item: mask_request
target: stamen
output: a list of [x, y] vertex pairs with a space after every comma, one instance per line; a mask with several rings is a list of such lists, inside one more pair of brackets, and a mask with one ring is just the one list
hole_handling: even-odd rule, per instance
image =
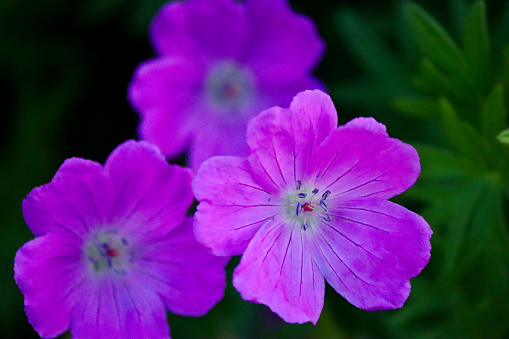
[[327, 198], [331, 193], [328, 189], [327, 191], [325, 191], [322, 195], [322, 201], [326, 200]]
[[314, 194], [318, 193], [320, 191], [316, 188], [314, 188], [312, 192]]
[[307, 194], [305, 193], [299, 193], [298, 196], [300, 198], [306, 198]]
[[296, 190], [300, 190], [301, 186], [302, 186], [302, 182], [299, 180], [297, 180], [296, 183]]
[[324, 201], [325, 200], [321, 200], [320, 202], [320, 206], [327, 212], [328, 212], [328, 209]]

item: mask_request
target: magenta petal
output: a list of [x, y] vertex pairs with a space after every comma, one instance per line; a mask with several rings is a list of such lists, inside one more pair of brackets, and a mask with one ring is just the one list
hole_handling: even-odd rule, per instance
[[202, 164], [193, 183], [193, 189], [197, 199], [200, 203], [196, 213], [195, 234], [199, 242], [212, 249], [213, 253], [217, 255], [228, 256], [242, 254], [255, 234], [262, 226], [267, 221], [280, 211], [280, 199], [270, 193], [254, 182], [250, 175], [249, 163], [245, 159], [233, 157], [213, 157]]
[[286, 1], [258, 0], [246, 0], [245, 7], [248, 19], [249, 31], [246, 45], [241, 58], [245, 63], [250, 65], [261, 83], [278, 83], [282, 81], [289, 81], [300, 76], [317, 64], [324, 52], [326, 46], [319, 36], [316, 27], [310, 18], [298, 14], [291, 10]]
[[188, 163], [194, 171], [198, 171], [199, 166], [206, 160], [213, 156], [220, 156], [224, 155], [233, 156], [246, 156], [249, 152], [248, 147], [245, 141], [246, 135], [246, 128], [247, 122], [242, 119], [237, 121], [227, 122], [209, 117], [207, 123], [200, 126], [194, 133], [194, 138], [191, 143], [189, 159]]
[[76, 238], [63, 234], [54, 233], [41, 236], [28, 242], [19, 249], [15, 257], [14, 270], [14, 278], [25, 298], [25, 309], [29, 322], [41, 337], [56, 337], [68, 329], [70, 325], [71, 311], [75, 300], [81, 296], [81, 286], [83, 279], [84, 268], [80, 264], [80, 243]]
[[344, 202], [330, 201], [329, 212], [332, 219], [331, 223], [319, 223], [312, 231], [316, 240], [315, 259], [322, 273], [334, 289], [354, 305], [365, 310], [380, 310], [400, 308], [406, 300], [410, 291], [409, 279], [417, 275], [429, 261], [431, 246], [429, 241], [432, 231], [423, 218], [399, 205], [380, 199], [361, 199]]
[[308, 167], [309, 175], [315, 175], [316, 179], [320, 181], [322, 189], [330, 190], [334, 196], [344, 199], [367, 197], [390, 198], [408, 189], [416, 180], [420, 172], [419, 156], [413, 147], [396, 139], [388, 137], [382, 124], [377, 123], [374, 119], [367, 119], [359, 120], [355, 119], [353, 124], [341, 127], [331, 133], [328, 139], [314, 152], [311, 160], [312, 166]]
[[138, 270], [134, 272], [136, 279], [143, 280], [145, 285], [150, 285], [156, 290], [168, 310], [174, 313], [185, 315], [200, 316], [206, 313], [223, 297], [225, 286], [225, 272], [224, 268], [229, 258], [214, 256], [196, 241], [193, 232], [192, 218], [186, 218], [184, 222], [170, 234], [159, 241], [146, 246], [140, 250], [138, 259], [140, 263]]
[[310, 321], [316, 324], [323, 306], [324, 294], [324, 279], [310, 253], [312, 239], [303, 234], [300, 227], [292, 226], [278, 218], [276, 220], [266, 223], [262, 229], [257, 233], [249, 245], [234, 273], [233, 284], [240, 293], [243, 299], [264, 304], [280, 316], [287, 322], [302, 323]]
[[318, 90], [301, 92], [294, 99], [289, 109], [274, 107], [263, 112], [251, 120], [248, 126], [247, 141], [251, 151], [249, 159], [252, 168], [260, 183], [265, 183], [267, 189], [274, 191], [295, 187], [296, 181], [307, 179], [309, 160], [316, 149], [337, 125], [337, 115], [330, 97], [326, 94]]
[[141, 116], [141, 123], [139, 127], [139, 133], [142, 138], [158, 146], [166, 156], [175, 156], [184, 151], [190, 139], [191, 132], [195, 127], [192, 120], [196, 118], [193, 114], [193, 108], [196, 104], [196, 98], [201, 89], [205, 71], [191, 62], [183, 59], [164, 57], [142, 63], [136, 70], [129, 86], [128, 95], [133, 106]]
[[152, 338], [156, 339], [169, 338], [169, 331], [166, 319], [166, 313], [163, 305], [157, 294], [144, 286], [142, 282], [122, 276], [105, 276], [87, 286], [87, 290], [83, 297], [77, 300], [72, 313], [72, 319], [71, 334], [73, 338], [118, 338], [122, 339], [137, 338]]
[[37, 236], [52, 232], [64, 232], [80, 239], [88, 230], [105, 221], [106, 217], [105, 207], [108, 193], [102, 166], [95, 162], [78, 158], [72, 158], [65, 161], [58, 170], [51, 182], [32, 190], [23, 201], [23, 216], [31, 231]]
[[110, 217], [110, 223], [121, 225], [125, 231], [135, 233], [134, 238], [142, 238], [139, 234], [144, 234], [145, 241], [149, 241], [152, 236], [157, 237], [170, 231], [182, 222], [193, 199], [191, 184], [192, 175], [190, 170], [174, 165], [169, 165], [157, 147], [145, 142], [138, 142], [130, 140], [118, 146], [106, 160], [105, 169], [110, 177], [114, 199], [111, 204]]
[[150, 35], [154, 45], [159, 54], [184, 57], [190, 60], [200, 60], [204, 62], [210, 59], [235, 58], [244, 43], [247, 29], [245, 14], [240, 3], [230, 0], [189, 0], [184, 2], [174, 1], [167, 4], [163, 7], [153, 21], [150, 30]]

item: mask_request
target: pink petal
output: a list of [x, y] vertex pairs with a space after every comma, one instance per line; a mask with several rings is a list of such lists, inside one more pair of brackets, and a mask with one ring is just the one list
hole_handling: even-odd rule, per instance
[[[222, 121], [213, 117], [209, 116], [204, 118], [200, 121], [207, 121], [196, 128], [190, 149], [189, 164], [194, 171], [197, 171], [201, 164], [206, 160], [213, 156], [219, 156], [224, 155], [245, 157], [248, 153], [248, 147], [245, 141], [246, 137], [246, 128], [247, 122], [244, 118], [240, 118], [236, 121]], [[230, 113], [221, 112], [225, 115]]]
[[91, 229], [105, 221], [106, 217], [106, 202], [108, 195], [106, 180], [102, 166], [95, 162], [78, 158], [72, 158], [65, 161], [57, 171], [51, 182], [32, 190], [23, 201], [23, 216], [31, 231], [37, 236], [48, 233], [57, 232], [64, 232], [79, 239]]
[[84, 268], [80, 264], [81, 255], [80, 242], [74, 237], [63, 234], [54, 233], [41, 236], [28, 242], [19, 249], [15, 257], [14, 270], [14, 278], [25, 298], [25, 309], [29, 322], [41, 337], [56, 337], [68, 329], [70, 325], [71, 311], [75, 301], [81, 294], [81, 285], [83, 281], [83, 274]]
[[321, 190], [330, 190], [333, 196], [349, 199], [360, 197], [367, 197], [390, 198], [408, 189], [416, 180], [420, 172], [419, 158], [415, 149], [410, 145], [404, 143], [397, 139], [389, 138], [385, 132], [385, 128], [373, 119], [364, 118], [333, 131], [328, 139], [313, 153], [308, 170], [308, 175], [315, 175], [321, 186]]
[[175, 1], [165, 4], [153, 21], [150, 30], [150, 34], [154, 46], [159, 54], [177, 56], [198, 62], [205, 62], [211, 59], [235, 58], [244, 43], [246, 35], [246, 24], [245, 14], [242, 7], [238, 2], [231, 0], [190, 0], [183, 2]]
[[292, 11], [286, 1], [260, 0], [246, 0], [244, 4], [248, 18], [249, 32], [246, 45], [241, 57], [255, 72], [260, 83], [272, 83], [289, 82], [305, 73], [315, 66], [321, 58], [325, 49], [325, 44], [319, 36], [316, 27], [311, 19]]
[[406, 300], [410, 291], [409, 279], [417, 275], [429, 261], [431, 247], [430, 243], [431, 229], [422, 217], [400, 206], [382, 199], [363, 199], [344, 202], [330, 201], [329, 210], [332, 221], [328, 223], [320, 223], [315, 227], [310, 229], [316, 240], [314, 251], [314, 257], [322, 273], [334, 289], [354, 305], [364, 310], [380, 310], [400, 308]]
[[156, 147], [146, 142], [138, 142], [130, 140], [117, 147], [106, 160], [105, 169], [110, 177], [114, 199], [111, 203], [110, 210], [110, 224], [115, 225], [122, 225], [123, 230], [133, 233], [132, 239], [143, 239], [148, 243], [152, 237], [156, 238], [169, 232], [182, 222], [193, 199], [191, 184], [192, 175], [190, 171], [175, 165], [168, 165], [164, 157]]
[[249, 245], [234, 273], [233, 284], [240, 293], [243, 299], [264, 304], [280, 316], [287, 322], [300, 323], [310, 321], [316, 324], [323, 306], [324, 294], [324, 282], [323, 277], [312, 257], [310, 244], [312, 240], [297, 226], [288, 224], [279, 217], [272, 221], [265, 224]]
[[196, 213], [195, 234], [199, 242], [212, 249], [213, 253], [217, 255], [228, 256], [242, 254], [255, 234], [262, 226], [266, 222], [280, 211], [281, 200], [262, 188], [251, 179], [248, 161], [244, 159], [233, 157], [214, 157], [203, 163], [193, 183], [193, 189], [197, 199], [200, 203]]
[[73, 338], [97, 338], [101, 339], [116, 338], [169, 338], [169, 331], [166, 319], [166, 313], [163, 305], [157, 294], [149, 289], [142, 282], [119, 275], [104, 275], [86, 286], [87, 291], [76, 303], [72, 313], [71, 334]]
[[144, 285], [152, 287], [162, 299], [167, 309], [174, 313], [185, 315], [200, 316], [206, 313], [223, 297], [225, 286], [225, 268], [228, 258], [214, 256], [196, 241], [193, 232], [192, 218], [186, 218], [184, 222], [170, 234], [156, 242], [141, 248], [137, 254], [137, 269], [134, 273], [135, 279], [142, 281]]
[[337, 125], [337, 115], [330, 97], [326, 94], [318, 90], [301, 92], [294, 99], [289, 109], [284, 109], [277, 107], [270, 108], [251, 120], [248, 127], [247, 139], [251, 152], [249, 159], [256, 180], [267, 189], [274, 192], [294, 188], [297, 180], [305, 180], [312, 176], [307, 169], [311, 158], [314, 151]]
[[139, 133], [142, 138], [158, 146], [166, 156], [175, 156], [184, 151], [190, 140], [191, 131], [197, 126], [193, 125], [195, 120], [193, 108], [197, 97], [201, 90], [202, 83], [205, 76], [204, 70], [193, 63], [184, 59], [164, 57], [145, 62], [138, 67], [129, 86], [128, 95], [133, 106], [141, 117], [141, 123], [139, 127]]

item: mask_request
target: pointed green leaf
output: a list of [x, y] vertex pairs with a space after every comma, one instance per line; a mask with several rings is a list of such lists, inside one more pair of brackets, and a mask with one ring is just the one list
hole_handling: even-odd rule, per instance
[[493, 89], [488, 99], [483, 108], [483, 112], [482, 123], [483, 132], [489, 139], [493, 138], [501, 133], [506, 127], [506, 118], [507, 114], [505, 106], [504, 97], [504, 92], [502, 84], [497, 84]]
[[509, 146], [509, 129], [506, 129], [497, 136], [497, 139], [504, 144], [508, 146]]
[[477, 173], [475, 166], [467, 159], [458, 154], [442, 148], [426, 144], [419, 144], [414, 146], [418, 152], [421, 164], [421, 177], [424, 179], [440, 179], [456, 177], [463, 177]]
[[422, 53], [436, 64], [440, 69], [462, 70], [465, 65], [465, 60], [461, 51], [453, 40], [449, 35], [434, 18], [429, 15], [425, 10], [415, 3], [409, 2], [404, 5], [405, 16], [410, 24]]
[[471, 125], [464, 121], [460, 120], [455, 110], [451, 104], [447, 99], [443, 98], [440, 101], [442, 117], [442, 127], [450, 143], [455, 149], [481, 168], [484, 168], [485, 163], [483, 154], [486, 148], [485, 143], [479, 134], [475, 131]]
[[450, 220], [447, 226], [447, 232], [446, 239], [447, 249], [444, 254], [444, 273], [452, 274], [456, 274], [455, 268], [458, 262], [462, 246], [464, 243], [469, 223], [470, 223], [476, 205], [477, 205], [482, 194], [485, 189], [485, 184], [483, 180], [476, 180], [476, 181], [465, 184], [460, 192], [456, 196], [449, 206], [445, 206], [450, 212]]
[[338, 13], [337, 20], [340, 34], [356, 58], [367, 72], [373, 75], [383, 81], [383, 79], [387, 80], [387, 86], [396, 86], [401, 84], [405, 78], [401, 64], [401, 60], [392, 52], [387, 43], [380, 35], [380, 31], [374, 28], [371, 22], [363, 18], [351, 10], [344, 10]]
[[487, 80], [490, 61], [490, 46], [486, 14], [486, 7], [484, 1], [477, 1], [471, 6], [464, 25], [463, 34], [463, 47], [466, 60], [471, 64], [471, 69], [475, 72], [475, 76], [478, 82], [483, 82], [479, 85], [485, 85]]
[[435, 120], [439, 116], [440, 108], [437, 100], [433, 98], [420, 96], [401, 96], [393, 99], [393, 106], [399, 111], [409, 116], [421, 119], [426, 119]]

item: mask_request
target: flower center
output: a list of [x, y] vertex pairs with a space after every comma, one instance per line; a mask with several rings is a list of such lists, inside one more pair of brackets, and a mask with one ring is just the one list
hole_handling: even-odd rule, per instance
[[95, 273], [106, 272], [112, 272], [123, 275], [127, 274], [127, 269], [129, 265], [133, 260], [133, 251], [126, 239], [118, 234], [117, 230], [109, 229], [94, 234], [87, 243], [85, 247], [85, 254], [90, 266]]
[[205, 90], [207, 99], [210, 104], [220, 112], [224, 112], [232, 114], [237, 114], [243, 111], [248, 107], [251, 100], [254, 89], [254, 80], [252, 75], [249, 71], [233, 61], [225, 60], [211, 67], [205, 82]]
[[287, 214], [289, 219], [295, 223], [299, 224], [304, 231], [313, 226], [319, 221], [324, 222], [328, 222], [332, 221], [326, 202], [326, 200], [331, 193], [328, 189], [322, 192], [317, 188], [305, 187], [300, 180], [297, 180], [295, 189], [288, 193], [287, 197], [285, 200], [287, 204]]

